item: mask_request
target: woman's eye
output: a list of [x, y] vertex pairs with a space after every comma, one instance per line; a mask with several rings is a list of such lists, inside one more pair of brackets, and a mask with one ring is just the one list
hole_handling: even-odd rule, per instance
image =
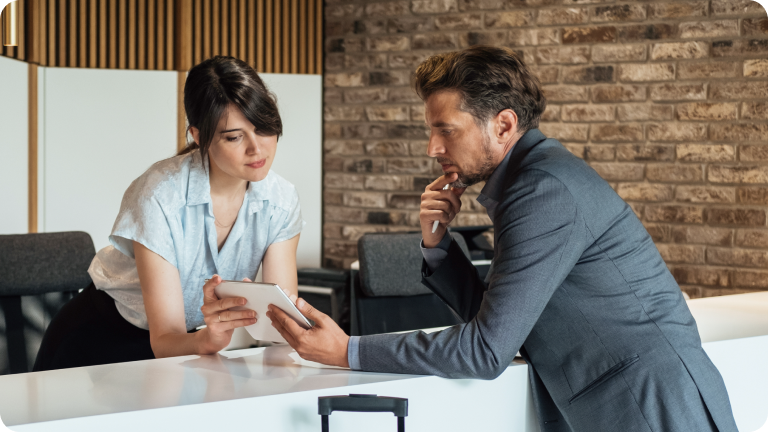
[[226, 137], [226, 140], [230, 142], [234, 142], [238, 141], [241, 137], [242, 136], [230, 136]]

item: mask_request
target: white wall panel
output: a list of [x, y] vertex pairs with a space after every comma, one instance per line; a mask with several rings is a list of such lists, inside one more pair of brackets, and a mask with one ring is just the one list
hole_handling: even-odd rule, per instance
[[278, 141], [277, 153], [271, 169], [295, 185], [299, 194], [303, 218], [307, 223], [301, 234], [297, 255], [297, 267], [317, 267], [321, 265], [322, 239], [322, 81], [319, 75], [260, 74], [268, 88], [277, 96], [279, 109], [283, 123], [283, 137]]
[[0, 159], [2, 163], [0, 169], [0, 234], [19, 234], [28, 232], [28, 65], [21, 61], [0, 57]]
[[109, 244], [108, 237], [119, 209], [123, 193], [134, 179], [140, 175], [154, 162], [174, 155], [177, 141], [176, 122], [177, 109], [176, 90], [177, 73], [170, 71], [139, 71], [57, 68], [46, 68], [44, 75], [45, 95], [44, 116], [45, 126], [43, 168], [44, 217], [43, 230], [50, 231], [80, 230], [88, 232], [92, 237], [97, 250]]

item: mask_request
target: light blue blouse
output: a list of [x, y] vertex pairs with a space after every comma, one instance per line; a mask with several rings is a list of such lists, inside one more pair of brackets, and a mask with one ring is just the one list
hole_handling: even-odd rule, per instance
[[120, 210], [109, 238], [111, 245], [99, 250], [88, 269], [96, 288], [106, 291], [115, 301], [118, 311], [128, 321], [140, 328], [149, 329], [133, 251], [133, 241], [140, 243], [162, 257], [179, 270], [184, 302], [186, 329], [190, 330], [204, 324], [200, 308], [203, 303], [202, 287], [205, 279], [217, 274], [226, 280], [240, 280], [245, 277], [254, 278], [269, 245], [290, 239], [299, 234], [306, 222], [301, 217], [298, 193], [293, 185], [272, 171], [262, 181], [250, 183], [234, 225], [221, 250], [217, 246], [217, 236], [210, 192], [207, 156], [203, 167], [199, 151], [157, 162], [131, 184], [124, 194]]

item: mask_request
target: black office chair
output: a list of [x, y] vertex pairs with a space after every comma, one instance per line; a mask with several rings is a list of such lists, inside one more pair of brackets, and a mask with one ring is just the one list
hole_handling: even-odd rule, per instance
[[[366, 335], [454, 325], [461, 322], [450, 309], [433, 293], [421, 283], [421, 271], [422, 255], [420, 247], [421, 233], [376, 233], [363, 235], [358, 242], [358, 250], [360, 269], [358, 274], [352, 276], [351, 302], [352, 316], [351, 335]], [[469, 258], [469, 252], [462, 236], [451, 232], [453, 238]]]
[[46, 327], [58, 310], [81, 289], [92, 283], [87, 270], [95, 254], [92, 238], [85, 232], [50, 233], [11, 235], [0, 235], [0, 313], [4, 327], [0, 327], [0, 346], [4, 337], [7, 345], [8, 363], [0, 359], [0, 374], [29, 372], [32, 368], [39, 344]]

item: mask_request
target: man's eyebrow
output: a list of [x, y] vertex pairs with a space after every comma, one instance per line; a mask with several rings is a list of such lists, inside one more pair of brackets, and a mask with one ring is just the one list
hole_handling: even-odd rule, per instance
[[433, 127], [439, 128], [444, 127], [455, 127], [456, 125], [444, 122], [438, 122], [431, 125]]
[[236, 129], [224, 130], [219, 133], [226, 133], [230, 132], [239, 131], [243, 129], [238, 128]]

